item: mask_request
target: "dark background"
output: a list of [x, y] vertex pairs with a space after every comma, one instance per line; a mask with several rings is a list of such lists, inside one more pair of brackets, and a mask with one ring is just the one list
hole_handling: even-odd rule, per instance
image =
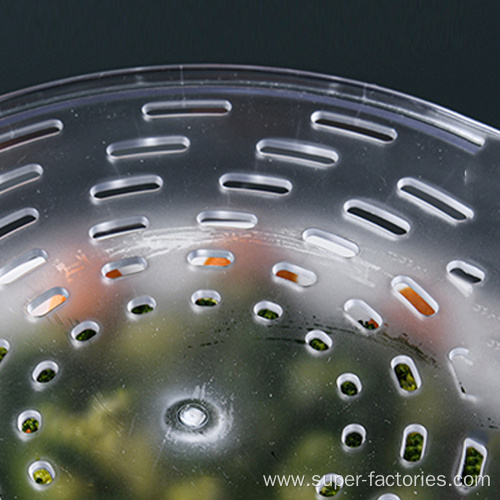
[[294, 68], [335, 75], [377, 84], [434, 102], [494, 126], [500, 128], [500, 2], [487, 0], [402, 0], [396, 1], [370, 0], [250, 1], [244, 0], [124, 1], [0, 0], [0, 94], [45, 82], [86, 73], [137, 66], [189, 63], [232, 63]]

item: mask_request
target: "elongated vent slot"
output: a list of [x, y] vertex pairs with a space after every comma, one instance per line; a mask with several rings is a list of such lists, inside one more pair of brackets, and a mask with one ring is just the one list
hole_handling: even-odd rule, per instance
[[292, 185], [290, 181], [280, 178], [260, 175], [229, 173], [231, 174], [225, 174], [220, 178], [219, 182], [222, 188], [226, 190], [241, 191], [256, 194], [266, 194], [282, 196], [287, 195], [292, 191]]
[[376, 311], [363, 301], [358, 299], [350, 299], [345, 303], [344, 308], [345, 312], [358, 324], [367, 330], [374, 330], [378, 328], [382, 325], [382, 318]]
[[119, 236], [144, 230], [149, 227], [149, 220], [143, 216], [137, 216], [133, 217], [129, 217], [121, 219], [117, 219], [97, 224], [90, 228], [89, 233], [92, 239], [99, 240]]
[[342, 237], [335, 234], [324, 231], [320, 229], [311, 228], [305, 230], [302, 235], [304, 241], [310, 244], [321, 248], [337, 256], [348, 259], [356, 256], [359, 252], [359, 248], [357, 244]]
[[368, 138], [377, 142], [386, 144], [394, 141], [397, 137], [397, 133], [394, 129], [361, 119], [333, 113], [321, 111], [316, 111], [311, 116], [312, 123], [318, 128], [331, 132], [337, 132], [344, 133], [364, 139]]
[[90, 193], [93, 198], [100, 200], [119, 197], [134, 194], [138, 194], [158, 191], [163, 185], [163, 181], [159, 176], [149, 175], [144, 176], [136, 176], [128, 178], [119, 179], [98, 184], [91, 188]]
[[367, 224], [372, 227], [383, 231], [383, 233], [399, 237], [403, 236], [410, 231], [410, 224], [405, 220], [387, 211], [360, 200], [350, 200], [344, 206], [344, 210], [350, 215], [362, 222]]
[[398, 188], [401, 193], [424, 208], [432, 210], [432, 212], [454, 222], [459, 222], [474, 218], [474, 214], [473, 210], [457, 200], [441, 191], [418, 180], [411, 178], [403, 178], [398, 183]]
[[191, 252], [188, 254], [187, 259], [190, 264], [197, 267], [214, 268], [225, 268], [231, 265], [234, 260], [234, 255], [230, 252], [225, 250], [209, 249], [200, 249]]
[[313, 272], [302, 267], [286, 262], [281, 262], [274, 265], [272, 270], [273, 275], [280, 279], [294, 283], [302, 287], [308, 287], [314, 284], [317, 280], [316, 274]]
[[137, 274], [147, 269], [147, 261], [141, 257], [131, 257], [129, 258], [123, 259], [109, 263], [103, 266], [101, 270], [102, 275], [107, 278], [113, 280]]
[[470, 438], [466, 438], [463, 444], [462, 452], [459, 469], [457, 472], [457, 481], [459, 488], [468, 489], [472, 489], [478, 486], [482, 485], [481, 478], [483, 475], [486, 461], [488, 453], [486, 447], [475, 440]]
[[69, 297], [69, 294], [67, 290], [61, 287], [54, 287], [36, 298], [27, 305], [27, 310], [30, 315], [36, 318], [40, 318], [47, 315], [64, 304]]
[[7, 285], [14, 282], [47, 262], [48, 256], [46, 252], [42, 249], [35, 249], [23, 254], [0, 269], [0, 285]]
[[0, 135], [0, 152], [10, 148], [27, 144], [33, 141], [44, 139], [57, 134], [61, 132], [63, 128], [63, 123], [59, 120], [49, 120], [17, 129], [11, 131]]
[[295, 140], [283, 139], [263, 139], [257, 143], [256, 148], [258, 153], [265, 157], [288, 161], [314, 167], [332, 167], [338, 159], [338, 154], [333, 149], [318, 145]]
[[400, 455], [403, 460], [408, 463], [415, 463], [421, 461], [425, 455], [428, 433], [426, 428], [418, 424], [411, 424], [405, 428], [400, 450]]
[[189, 138], [182, 136], [166, 136], [162, 137], [154, 137], [140, 138], [118, 142], [111, 144], [106, 148], [106, 152], [111, 159], [121, 159], [146, 156], [182, 153], [188, 150], [190, 143]]
[[31, 164], [16, 169], [1, 175], [0, 176], [0, 194], [37, 180], [43, 175], [43, 168], [37, 164]]
[[251, 213], [222, 210], [208, 210], [199, 213], [197, 217], [197, 221], [201, 226], [212, 227], [217, 227], [238, 228], [249, 229], [255, 227], [258, 221], [257, 217]]
[[466, 284], [473, 285], [477, 284], [483, 281], [485, 277], [485, 272], [473, 265], [463, 261], [456, 260], [449, 263], [446, 268], [448, 273], [454, 278]]
[[392, 279], [392, 287], [404, 300], [408, 305], [412, 306], [412, 308], [421, 314], [428, 317], [433, 315], [437, 312], [439, 308], [438, 304], [423, 288], [410, 278], [405, 276], [400, 276]]
[[412, 393], [418, 390], [422, 386], [422, 381], [416, 365], [412, 359], [407, 356], [402, 355], [400, 356], [396, 356], [391, 362], [392, 373], [398, 388], [404, 394]]
[[37, 210], [33, 208], [27, 208], [13, 213], [1, 219], [0, 220], [0, 238], [4, 237], [16, 231], [26, 227], [31, 224], [37, 221], [39, 217], [39, 214]]
[[226, 100], [184, 100], [182, 101], [176, 101], [154, 102], [145, 104], [142, 108], [142, 112], [145, 117], [149, 119], [157, 119], [179, 117], [187, 116], [191, 117], [212, 116], [223, 116], [227, 114], [231, 111], [232, 107], [231, 103]]

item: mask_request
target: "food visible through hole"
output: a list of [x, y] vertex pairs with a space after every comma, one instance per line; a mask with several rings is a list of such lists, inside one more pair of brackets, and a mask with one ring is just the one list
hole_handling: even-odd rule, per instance
[[5, 347], [0, 347], [0, 363], [4, 359], [8, 352], [8, 349]]
[[318, 351], [324, 351], [328, 349], [328, 345], [325, 342], [318, 338], [314, 338], [309, 341], [309, 346]]
[[401, 388], [406, 391], [411, 392], [417, 390], [417, 384], [413, 374], [409, 366], [403, 363], [398, 363], [394, 368], [395, 373]]
[[56, 373], [53, 369], [49, 368], [47, 368], [40, 372], [40, 373], [37, 377], [37, 382], [42, 383], [47, 383], [49, 382], [55, 377]]
[[40, 468], [33, 472], [33, 478], [36, 483], [42, 485], [46, 485], [51, 483], [53, 479], [53, 478], [51, 474], [48, 470], [44, 468]]
[[195, 302], [196, 305], [206, 307], [213, 307], [217, 305], [219, 303], [215, 299], [208, 297], [205, 298], [198, 298]]
[[419, 432], [413, 432], [407, 435], [405, 449], [403, 457], [406, 461], [412, 462], [416, 462], [420, 460], [422, 455], [423, 449], [424, 437]]
[[30, 417], [25, 420], [22, 424], [22, 432], [27, 433], [25, 434], [30, 434], [38, 431], [39, 427], [39, 422], [36, 418], [32, 417]]
[[265, 319], [270, 320], [275, 320], [279, 318], [279, 314], [276, 312], [266, 308], [262, 308], [264, 309], [260, 309], [257, 313], [257, 315]]
[[484, 457], [476, 448], [471, 446], [466, 449], [465, 461], [462, 472], [461, 476], [462, 482], [465, 486], [473, 486], [476, 484], [476, 480], [480, 474]]
[[365, 328], [369, 330], [374, 330], [378, 328], [379, 326], [379, 324], [373, 319], [371, 319], [367, 321], [362, 320], [358, 320], [359, 325], [360, 324]]
[[421, 296], [410, 287], [407, 286], [397, 291], [404, 297], [414, 306], [417, 311], [426, 316], [431, 316], [436, 312]]
[[204, 261], [204, 266], [227, 267], [231, 264], [231, 262], [229, 259], [222, 257], [209, 257]]
[[354, 396], [358, 394], [358, 389], [355, 383], [351, 381], [346, 381], [342, 383], [340, 387], [341, 391], [344, 395], [350, 396]]
[[97, 332], [94, 330], [89, 328], [84, 330], [77, 335], [76, 335], [75, 339], [78, 341], [87, 341], [94, 337], [95, 336]]
[[114, 279], [124, 276], [123, 275], [119, 269], [113, 269], [108, 272], [105, 275], [107, 278]]
[[361, 445], [363, 441], [363, 437], [360, 433], [356, 432], [351, 432], [346, 436], [345, 440], [345, 444], [347, 447], [354, 448], [361, 446]]
[[327, 497], [332, 497], [336, 495], [340, 492], [341, 489], [332, 479], [331, 483], [326, 484], [322, 486], [318, 492], [320, 496]]
[[294, 283], [298, 283], [298, 277], [297, 273], [283, 269], [276, 272], [276, 276], [280, 277], [280, 278], [288, 280]]
[[148, 313], [153, 311], [153, 307], [151, 305], [147, 304], [141, 304], [132, 308], [131, 311], [134, 314], [139, 315]]

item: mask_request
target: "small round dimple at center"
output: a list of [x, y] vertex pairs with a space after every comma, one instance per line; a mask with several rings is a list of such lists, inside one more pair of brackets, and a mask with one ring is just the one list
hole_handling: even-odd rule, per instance
[[207, 423], [208, 419], [208, 413], [201, 405], [193, 403], [187, 403], [179, 409], [178, 414], [178, 418], [180, 423], [187, 428], [192, 429], [199, 429]]

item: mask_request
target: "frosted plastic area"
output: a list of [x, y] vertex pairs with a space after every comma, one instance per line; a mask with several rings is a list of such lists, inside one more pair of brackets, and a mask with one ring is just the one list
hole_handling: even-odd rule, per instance
[[[369, 85], [291, 71], [229, 67], [172, 67], [112, 73], [62, 82], [0, 97], [0, 291], [2, 302], [0, 382], [0, 495], [3, 500], [256, 500], [315, 500], [322, 498], [320, 478], [338, 477], [340, 499], [421, 498], [427, 499], [493, 498], [500, 489], [500, 400], [497, 389], [500, 378], [499, 158], [499, 132], [433, 105]], [[481, 472], [490, 476], [491, 485], [464, 489], [451, 484], [471, 446], [484, 456]], [[368, 482], [369, 472], [380, 475], [420, 473], [446, 477], [446, 487], [386, 487]], [[426, 429], [425, 453], [415, 469], [401, 458], [402, 437], [410, 424]], [[344, 446], [341, 432], [354, 423], [367, 432], [363, 444], [357, 450]], [[32, 435], [20, 432], [18, 417], [29, 410], [44, 423]], [[267, 485], [264, 476], [304, 475], [303, 486]], [[363, 474], [366, 481], [353, 486], [341, 478]], [[352, 379], [357, 394], [349, 395], [341, 388]], [[310, 341], [307, 333], [320, 330], [332, 343], [319, 336]], [[35, 472], [48, 483], [36, 484]]]

